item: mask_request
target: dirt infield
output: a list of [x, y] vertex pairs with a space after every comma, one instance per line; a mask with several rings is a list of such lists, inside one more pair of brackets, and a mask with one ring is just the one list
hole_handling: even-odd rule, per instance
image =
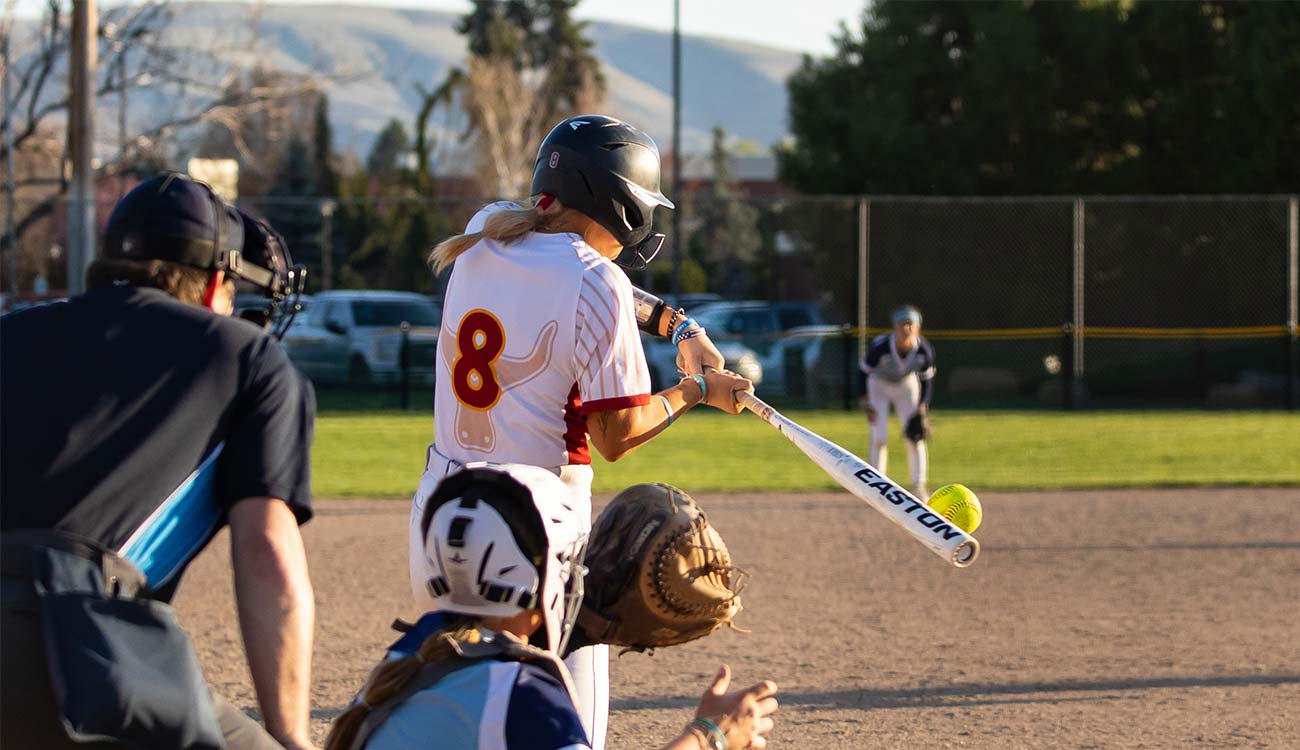
[[[1300, 490], [1234, 489], [987, 494], [980, 561], [966, 571], [949, 568], [860, 502], [841, 494], [702, 496], [698, 498], [752, 576], [740, 621], [752, 634], [728, 632], [653, 655], [629, 654], [614, 662], [610, 749], [657, 747], [688, 721], [695, 696], [721, 661], [729, 661], [741, 683], [771, 677], [781, 686], [781, 709], [771, 748], [1171, 748], [1180, 747], [1295, 748], [1300, 731]], [[387, 629], [394, 616], [412, 616], [406, 573], [406, 503], [383, 501], [321, 502], [306, 535], [318, 603], [314, 701], [318, 737], [353, 694], [393, 633]], [[176, 601], [213, 684], [240, 705], [255, 706], [235, 620], [224, 535], [192, 567]]]

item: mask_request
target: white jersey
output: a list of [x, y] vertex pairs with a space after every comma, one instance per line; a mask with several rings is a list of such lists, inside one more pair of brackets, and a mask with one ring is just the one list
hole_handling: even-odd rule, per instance
[[[572, 233], [532, 233], [510, 244], [483, 239], [458, 258], [446, 291], [440, 336], [434, 407], [436, 449], [446, 457], [461, 462], [486, 461], [529, 464], [548, 468], [591, 463], [586, 436], [586, 416], [592, 413], [648, 404], [650, 397], [650, 380], [634, 314], [631, 284], [624, 272]], [[466, 232], [478, 232], [492, 211], [519, 207], [511, 203], [495, 203], [484, 208], [469, 222]]]

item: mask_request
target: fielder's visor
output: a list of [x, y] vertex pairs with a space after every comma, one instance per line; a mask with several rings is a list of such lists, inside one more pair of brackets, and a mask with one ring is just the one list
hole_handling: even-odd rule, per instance
[[912, 308], [903, 308], [894, 312], [892, 318], [892, 323], [896, 325], [907, 322], [917, 325], [921, 324], [922, 320], [921, 314], [916, 310]]

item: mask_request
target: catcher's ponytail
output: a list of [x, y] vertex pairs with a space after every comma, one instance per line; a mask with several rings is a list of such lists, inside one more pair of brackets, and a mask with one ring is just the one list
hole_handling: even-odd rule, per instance
[[378, 706], [394, 697], [420, 672], [422, 665], [447, 659], [454, 654], [453, 642], [476, 643], [481, 639], [473, 620], [466, 620], [448, 629], [435, 632], [426, 638], [415, 653], [405, 658], [383, 661], [372, 670], [358, 699], [332, 723], [325, 745], [325, 750], [350, 750], [357, 734], [373, 706]]
[[440, 274], [457, 258], [483, 239], [495, 240], [503, 244], [509, 244], [534, 231], [552, 232], [573, 231], [575, 222], [573, 214], [578, 212], [563, 207], [554, 197], [546, 194], [539, 194], [527, 200], [521, 208], [501, 208], [488, 215], [480, 231], [455, 235], [439, 243], [429, 255], [428, 262], [436, 274]]

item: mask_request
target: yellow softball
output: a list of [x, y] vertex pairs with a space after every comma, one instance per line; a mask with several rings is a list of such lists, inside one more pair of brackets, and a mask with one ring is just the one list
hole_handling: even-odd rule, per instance
[[962, 529], [969, 534], [974, 532], [982, 522], [982, 506], [977, 496], [968, 488], [961, 484], [949, 484], [935, 491], [926, 503], [936, 513]]

